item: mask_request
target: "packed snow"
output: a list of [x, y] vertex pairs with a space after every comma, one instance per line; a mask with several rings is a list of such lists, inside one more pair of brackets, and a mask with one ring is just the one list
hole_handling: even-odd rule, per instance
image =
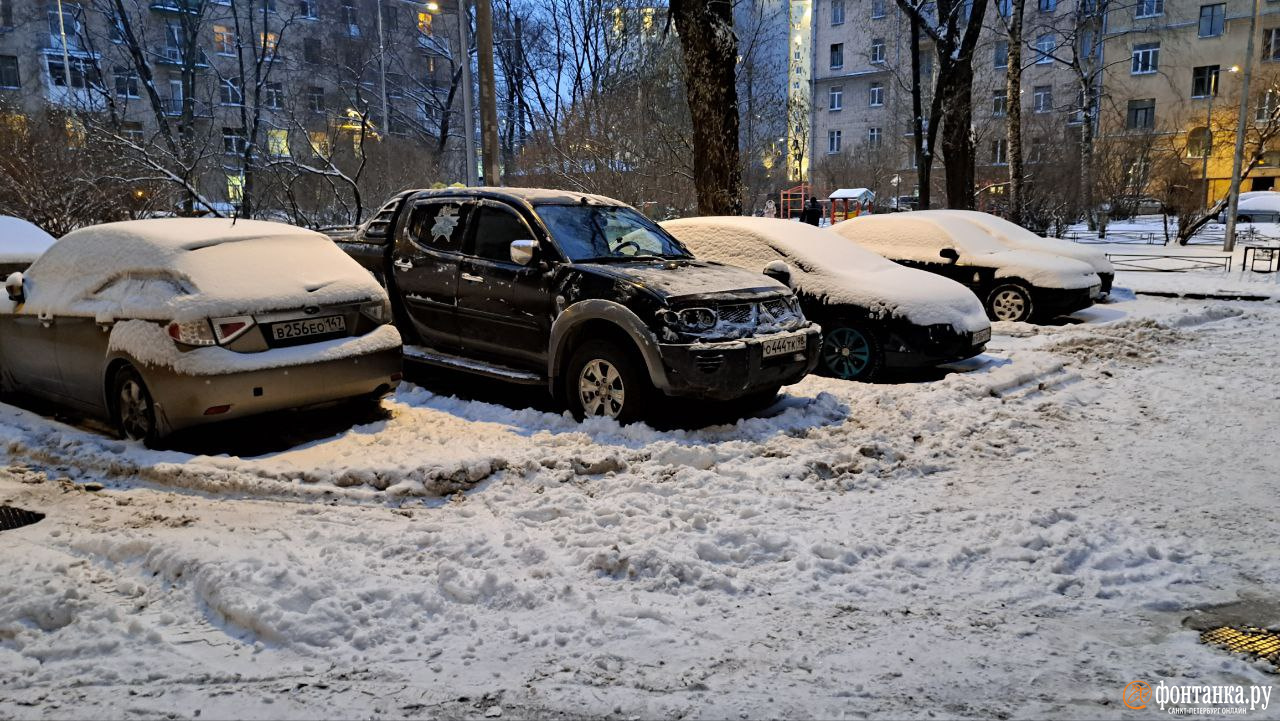
[[1280, 622], [1265, 611], [1280, 587], [1275, 498], [1280, 469], [1272, 449], [1280, 398], [1272, 362], [1280, 350], [1280, 305], [1131, 298], [1092, 307], [1061, 328], [998, 322], [988, 352], [938, 381], [873, 385], [810, 376], [759, 416], [705, 428], [662, 430], [457, 398], [445, 377], [404, 385], [385, 403], [389, 417], [287, 450], [251, 458], [147, 450], [9, 406], [0, 406], [0, 430], [9, 466], [0, 472], [0, 502], [49, 514], [37, 524], [1, 533], [0, 592], [0, 716], [31, 718], [127, 717], [607, 717], [612, 718], [1117, 717], [1126, 683], [1275, 684], [1268, 666], [1201, 645], [1183, 620], [1217, 604], [1243, 601], [1262, 625]]
[[854, 305], [867, 309], [871, 317], [901, 317], [919, 325], [948, 324], [960, 332], [974, 332], [990, 327], [981, 305], [970, 291], [954, 281], [923, 271], [905, 268], [822, 229], [781, 219], [742, 217], [705, 217], [667, 221], [661, 224], [698, 257], [734, 265], [750, 270], [762, 270], [771, 262], [783, 260], [792, 267], [791, 282], [795, 291], [832, 302]]
[[1097, 273], [1114, 273], [1114, 267], [1103, 252], [1086, 245], [1051, 237], [1042, 237], [1029, 230], [1007, 220], [991, 214], [974, 211], [958, 210], [927, 210], [918, 212], [922, 215], [929, 216], [936, 215], [973, 223], [992, 235], [1010, 248], [1044, 252], [1085, 262]]
[[959, 253], [958, 266], [996, 267], [996, 278], [1020, 278], [1038, 287], [1069, 289], [1086, 288], [1100, 283], [1099, 279], [1090, 266], [1078, 260], [1042, 251], [1010, 249], [990, 233], [970, 222], [946, 216], [925, 214], [916, 212], [881, 215], [866, 215], [836, 223], [831, 230], [869, 250], [895, 260], [937, 264], [945, 262], [938, 253], [945, 248], [954, 248]]
[[[386, 294], [371, 275], [322, 234], [279, 223], [247, 220], [172, 218], [109, 223], [76, 230], [59, 239], [23, 274], [27, 298], [23, 312], [94, 317], [103, 322], [121, 319], [182, 321], [249, 314], [265, 311], [383, 299]], [[0, 312], [14, 313], [15, 304], [5, 299]]]
[[54, 238], [46, 232], [28, 221], [16, 217], [0, 215], [0, 263], [12, 264], [32, 262], [37, 258], [55, 242]]

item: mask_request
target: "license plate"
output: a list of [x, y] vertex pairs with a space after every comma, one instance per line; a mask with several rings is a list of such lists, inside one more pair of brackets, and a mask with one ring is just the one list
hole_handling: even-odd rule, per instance
[[345, 318], [341, 315], [329, 316], [276, 323], [271, 326], [272, 339], [276, 341], [287, 341], [314, 336], [346, 332]]
[[762, 358], [768, 358], [793, 353], [803, 353], [807, 346], [807, 337], [802, 334], [798, 334], [762, 341]]
[[992, 332], [990, 328], [987, 328], [982, 330], [978, 331], [973, 334], [973, 345], [989, 342], [991, 338]]

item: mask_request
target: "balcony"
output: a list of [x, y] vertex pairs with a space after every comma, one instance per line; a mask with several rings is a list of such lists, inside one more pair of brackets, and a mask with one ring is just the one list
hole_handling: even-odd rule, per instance
[[148, 4], [151, 10], [162, 12], [186, 13], [196, 15], [200, 14], [202, 5], [202, 0], [153, 0]]
[[[179, 66], [183, 66], [187, 63], [182, 47], [164, 47], [155, 52], [156, 60], [159, 64]], [[207, 58], [202, 51], [197, 50], [198, 57], [195, 59], [194, 66], [198, 68], [205, 68], [209, 67]]]
[[[162, 110], [165, 115], [172, 117], [181, 117], [183, 110], [183, 97], [167, 97], [161, 98]], [[192, 102], [192, 111], [193, 117], [205, 118], [212, 117], [211, 107], [206, 103], [197, 100]]]

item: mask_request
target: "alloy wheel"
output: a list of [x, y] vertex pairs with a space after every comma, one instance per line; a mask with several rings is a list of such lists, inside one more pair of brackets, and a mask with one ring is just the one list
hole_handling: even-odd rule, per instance
[[823, 342], [822, 357], [827, 368], [837, 377], [843, 379], [852, 379], [865, 371], [871, 361], [872, 349], [866, 337], [858, 330], [846, 327], [839, 327], [826, 334]]
[[588, 416], [603, 416], [616, 419], [621, 413], [625, 403], [626, 391], [622, 377], [616, 368], [606, 360], [597, 358], [590, 361], [585, 365], [579, 375], [578, 390], [584, 412]]
[[118, 404], [118, 411], [121, 428], [130, 440], [139, 440], [147, 438], [151, 431], [151, 408], [149, 399], [145, 390], [136, 378], [127, 378], [120, 385]]
[[997, 320], [1006, 321], [1015, 321], [1023, 318], [1026, 310], [1026, 300], [1022, 293], [1015, 289], [1009, 288], [997, 292], [992, 301], [992, 310]]

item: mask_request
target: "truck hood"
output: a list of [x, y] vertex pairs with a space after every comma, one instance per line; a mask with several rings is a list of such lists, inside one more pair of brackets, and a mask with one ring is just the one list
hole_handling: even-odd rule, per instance
[[762, 274], [716, 263], [691, 259], [673, 260], [643, 260], [609, 263], [574, 263], [574, 269], [607, 277], [644, 289], [665, 300], [696, 298], [735, 300], [789, 295], [790, 291], [786, 286]]

